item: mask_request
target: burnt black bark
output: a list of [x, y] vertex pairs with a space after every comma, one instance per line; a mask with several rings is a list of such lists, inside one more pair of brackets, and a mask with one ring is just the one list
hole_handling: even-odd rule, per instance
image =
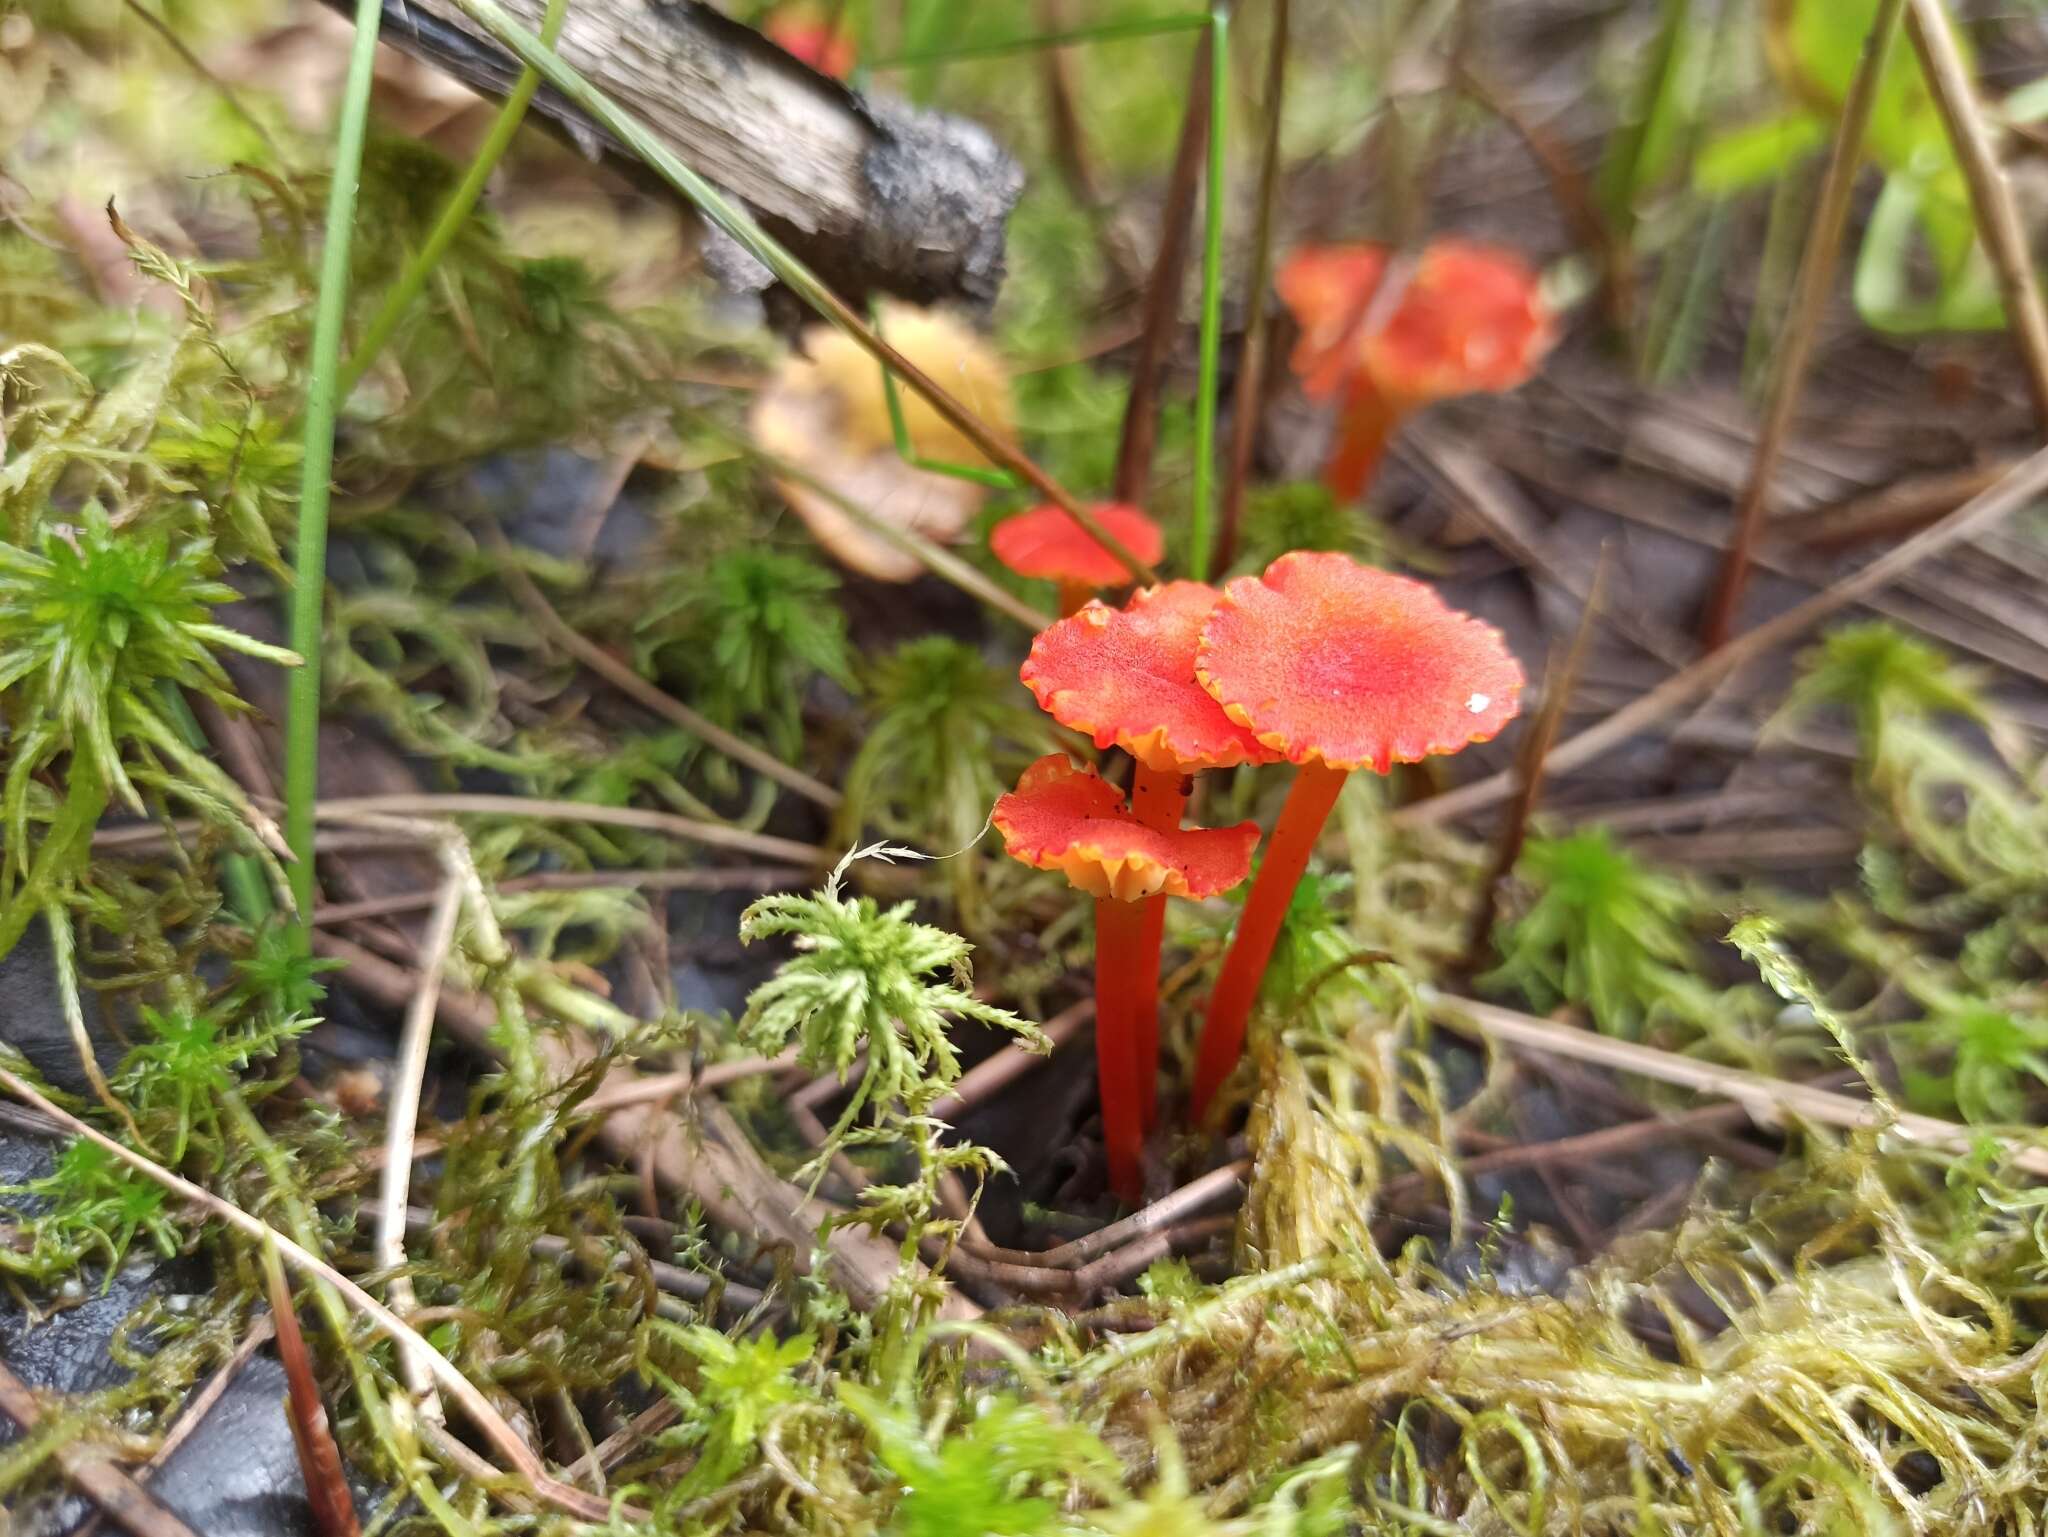
[[[757, 33], [692, 0], [576, 0], [556, 47], [565, 60], [639, 118], [687, 164], [745, 202], [770, 231], [844, 297], [857, 301], [877, 291], [923, 303], [954, 301], [982, 307], [993, 300], [1004, 276], [1005, 224], [1023, 185], [1022, 171], [985, 128], [968, 120], [859, 94], [807, 67]], [[382, 37], [483, 94], [502, 98], [519, 75], [519, 63], [481, 33], [452, 0], [385, 0]], [[532, 108], [589, 155], [631, 162], [623, 148], [581, 111], [543, 87]], [[765, 288], [770, 275], [745, 258], [722, 263], [722, 275]], [[505, 0], [505, 8], [530, 29], [538, 30], [543, 0]], [[327, 0], [346, 13], [346, 0]]]

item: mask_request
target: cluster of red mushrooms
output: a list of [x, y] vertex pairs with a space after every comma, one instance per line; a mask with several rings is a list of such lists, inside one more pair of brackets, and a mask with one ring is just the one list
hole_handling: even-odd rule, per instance
[[[1253, 1005], [1295, 891], [1348, 775], [1453, 752], [1498, 733], [1516, 713], [1524, 675], [1496, 629], [1448, 607], [1430, 587], [1336, 553], [1297, 551], [1219, 589], [1183, 579], [1140, 590], [1117, 608], [1087, 595], [1126, 582], [1127, 571], [1058, 507], [1040, 507], [997, 525], [991, 549], [1014, 572], [1059, 583], [1061, 619], [1037, 635], [1019, 676], [1051, 717], [1129, 759], [1128, 793], [1102, 772], [1057, 753], [1037, 760], [995, 807], [992, 821], [1013, 858], [1059, 873], [1095, 900], [1097, 1066], [1110, 1185], [1126, 1200], [1141, 1195], [1143, 1143], [1158, 1119], [1158, 989], [1166, 898], [1212, 899], [1246, 880], [1262, 834], [1254, 821], [1218, 829], [1182, 825], [1198, 773], [1288, 762], [1297, 766], [1206, 1009], [1190, 1098], [1199, 1125], [1239, 1059]], [[1405, 265], [1377, 246], [1311, 248], [1285, 263], [1278, 285], [1302, 332], [1292, 363], [1311, 399], [1340, 399], [1340, 425], [1325, 480], [1345, 500], [1362, 493], [1400, 420], [1429, 400], [1511, 388], [1528, 376], [1552, 337], [1531, 273], [1512, 255], [1447, 240]], [[1150, 565], [1164, 552], [1159, 527], [1136, 509], [1107, 503], [1093, 509], [1110, 534]]]

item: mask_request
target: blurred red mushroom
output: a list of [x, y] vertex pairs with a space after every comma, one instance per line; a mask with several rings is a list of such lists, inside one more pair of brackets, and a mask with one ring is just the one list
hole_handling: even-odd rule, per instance
[[1144, 900], [1159, 894], [1206, 898], [1230, 889], [1245, 878], [1259, 830], [1252, 822], [1222, 829], [1163, 829], [1140, 822], [1115, 788], [1090, 769], [1076, 767], [1062, 754], [1039, 759], [1025, 770], [1015, 790], [998, 799], [991, 818], [1011, 856], [1033, 867], [1059, 871], [1096, 901], [1096, 1044], [1104, 1136], [1112, 1186], [1126, 1201], [1140, 1198], [1144, 1099], [1131, 1027], [1141, 971]]
[[[1026, 578], [1054, 581], [1058, 588], [1061, 615], [1074, 614], [1096, 589], [1127, 586], [1132, 576], [1123, 563], [1058, 505], [1045, 504], [1003, 520], [990, 532], [990, 550], [1007, 569]], [[1146, 565], [1157, 564], [1164, 552], [1164, 539], [1159, 525], [1139, 509], [1120, 503], [1095, 503], [1089, 509], [1106, 532]]]
[[1330, 490], [1347, 503], [1363, 494], [1395, 432], [1408, 414], [1432, 402], [1469, 394], [1506, 392], [1528, 379], [1554, 340], [1554, 326], [1533, 270], [1514, 252], [1448, 238], [1426, 248], [1405, 274], [1385, 248], [1369, 245], [1303, 248], [1283, 263], [1277, 276], [1278, 291], [1302, 330], [1291, 364], [1311, 400], [1341, 396], [1337, 439], [1324, 476]]
[[[1135, 759], [1130, 808], [1140, 823], [1164, 831], [1178, 830], [1196, 771], [1278, 760], [1248, 729], [1232, 721], [1194, 677], [1200, 632], [1221, 594], [1204, 583], [1177, 581], [1137, 592], [1121, 611], [1093, 602], [1038, 635], [1019, 674], [1042, 708], [1067, 727], [1089, 734], [1098, 749], [1118, 747]], [[1154, 1118], [1158, 1057], [1157, 991], [1165, 905], [1164, 895], [1146, 901], [1133, 1024], [1147, 1127]]]
[[1448, 607], [1431, 587], [1332, 553], [1296, 551], [1277, 559], [1263, 575], [1230, 582], [1203, 628], [1196, 664], [1197, 677], [1231, 719], [1247, 727], [1261, 744], [1299, 766], [1208, 1006], [1192, 1095], [1199, 1119], [1238, 1060], [1251, 1007], [1296, 887], [1345, 780], [1355, 768], [1379, 772], [1491, 738], [1516, 715], [1523, 672], [1495, 628]]
[[764, 35], [794, 57], [818, 72], [836, 79], [846, 79], [857, 60], [853, 38], [842, 29], [837, 19], [823, 18], [808, 6], [797, 5], [778, 9], [761, 27]]

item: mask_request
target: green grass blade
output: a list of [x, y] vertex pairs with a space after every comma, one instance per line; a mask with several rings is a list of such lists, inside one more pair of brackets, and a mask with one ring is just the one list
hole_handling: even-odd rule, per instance
[[1191, 578], [1206, 581], [1210, 564], [1222, 309], [1222, 269], [1228, 103], [1228, 7], [1220, 0], [1211, 8], [1211, 105], [1204, 232], [1203, 285], [1192, 502], [1188, 559]]
[[314, 898], [314, 830], [317, 781], [325, 556], [341, 344], [345, 317], [351, 243], [382, 0], [357, 0], [353, 44], [336, 139], [309, 366], [290, 628], [292, 644], [304, 660], [289, 678], [285, 736], [285, 831], [295, 860], [290, 871], [300, 944], [311, 943], [306, 924]]
[[[886, 408], [890, 423], [894, 449], [900, 459], [912, 468], [1001, 490], [1022, 489], [1023, 482], [1012, 473], [984, 466], [976, 466], [926, 458], [918, 454], [911, 439], [895, 373], [885, 364], [879, 364]], [[871, 303], [869, 317], [877, 335], [882, 334], [878, 310]]]
[[[337, 400], [346, 400], [402, 322], [479, 201], [488, 180], [510, 145], [540, 84], [540, 75], [530, 67], [525, 68], [500, 110], [459, 185], [449, 197], [427, 239], [386, 294], [356, 348], [342, 368], [337, 385]], [[567, 8], [567, 0], [548, 0], [539, 34], [550, 47], [559, 35]]]

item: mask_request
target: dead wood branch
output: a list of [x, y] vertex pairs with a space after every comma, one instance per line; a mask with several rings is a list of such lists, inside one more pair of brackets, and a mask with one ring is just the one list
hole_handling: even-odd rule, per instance
[[[1005, 221], [1022, 188], [1022, 171], [986, 130], [969, 121], [855, 93], [804, 65], [753, 31], [692, 0], [579, 0], [569, 11], [556, 49], [562, 59], [645, 124], [685, 162], [746, 202], [781, 241], [842, 295], [857, 300], [877, 290], [920, 302], [993, 300], [1004, 275]], [[503, 97], [519, 76], [519, 64], [480, 33], [451, 0], [385, 0], [382, 37], [488, 96]], [[592, 157], [625, 155], [612, 137], [555, 92], [543, 87], [532, 107]], [[769, 274], [727, 244], [728, 274], [765, 288]], [[545, 0], [505, 0], [505, 9], [521, 26], [538, 31]]]

